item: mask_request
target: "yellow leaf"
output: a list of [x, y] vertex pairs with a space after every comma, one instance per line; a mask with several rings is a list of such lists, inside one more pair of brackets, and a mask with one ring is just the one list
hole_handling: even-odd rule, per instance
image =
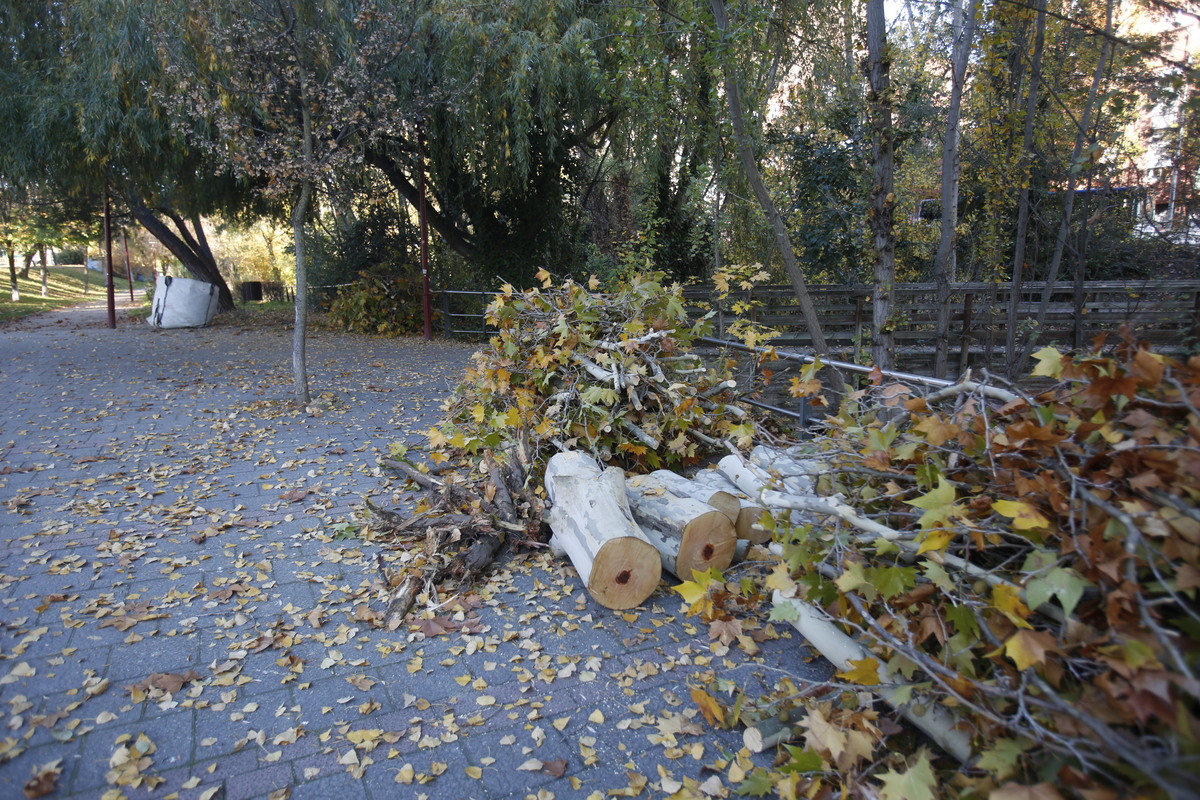
[[465, 767], [465, 771], [468, 776], [476, 780], [480, 780], [482, 777], [482, 768], [473, 765]]
[[480, 403], [476, 403], [471, 410], [471, 415], [476, 423], [482, 423], [486, 415], [486, 408]]
[[1057, 650], [1055, 640], [1048, 633], [1029, 630], [1021, 630], [1016, 633], [1005, 642], [1004, 647], [1005, 652], [1013, 661], [1020, 670], [1045, 662], [1046, 652]]
[[692, 688], [690, 694], [692, 699], [710, 725], [716, 724], [724, 726], [725, 722], [724, 708], [716, 699], [706, 692], [698, 688]]
[[1052, 346], [1047, 346], [1033, 354], [1033, 358], [1038, 362], [1032, 372], [1032, 376], [1041, 376], [1053, 378], [1060, 378], [1063, 367], [1063, 355]]
[[1030, 613], [1029, 609], [1020, 598], [1020, 588], [1000, 584], [992, 587], [993, 606], [1000, 611], [1017, 627], [1031, 629], [1032, 627], [1026, 620]]
[[940, 528], [929, 531], [922, 540], [918, 550], [917, 555], [930, 551], [941, 551], [945, 549], [953, 538], [953, 532], [944, 528]]
[[537, 272], [535, 276], [542, 284], [542, 288], [549, 288], [552, 284], [552, 276], [546, 269], [542, 268]]
[[1005, 500], [994, 500], [991, 507], [998, 513], [1013, 520], [1013, 527], [1017, 530], [1029, 530], [1049, 527], [1050, 521], [1032, 506], [1024, 502]]
[[512, 428], [517, 427], [520, 422], [520, 416], [518, 410], [515, 408], [510, 408], [503, 418], [505, 426]]
[[595, 709], [588, 717], [588, 721], [595, 724], [603, 724], [605, 720], [604, 714], [599, 709]]
[[445, 446], [447, 443], [447, 437], [438, 428], [434, 427], [424, 433], [429, 440], [432, 447], [439, 448]]
[[846, 662], [853, 668], [837, 673], [837, 677], [853, 683], [865, 686], [871, 686], [880, 684], [878, 672], [880, 663], [872, 656], [857, 660], [850, 659]]
[[775, 591], [780, 591], [784, 596], [791, 597], [795, 596], [796, 585], [795, 580], [791, 577], [790, 572], [786, 564], [779, 563], [775, 565], [771, 572], [766, 579], [765, 585], [768, 590]]
[[908, 504], [925, 510], [919, 520], [922, 529], [927, 530], [937, 523], [944, 522], [951, 517], [959, 514], [960, 510], [954, 503], [957, 496], [955, 485], [939, 474], [937, 487], [927, 493], [912, 500], [904, 501]]

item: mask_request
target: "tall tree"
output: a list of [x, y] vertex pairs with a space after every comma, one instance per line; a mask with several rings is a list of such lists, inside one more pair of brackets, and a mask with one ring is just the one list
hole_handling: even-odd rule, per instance
[[952, 26], [954, 41], [951, 68], [951, 91], [941, 163], [941, 216], [939, 244], [935, 259], [934, 274], [937, 287], [937, 311], [935, 357], [935, 377], [945, 377], [949, 340], [950, 304], [950, 284], [957, 279], [957, 238], [960, 168], [961, 111], [962, 99], [975, 29], [978, 0], [967, 0], [965, 12], [961, 0], [955, 0], [952, 12]]
[[[723, 0], [709, 0], [718, 37], [719, 58], [724, 76], [725, 98], [735, 145], [745, 175], [764, 214], [767, 218], [774, 236], [774, 242], [777, 247], [798, 302], [815, 351], [819, 355], [828, 353], [829, 349], [810, 293], [803, 273], [797, 260], [786, 225], [764, 181], [758, 165], [750, 132], [747, 128], [741, 90], [741, 74], [734, 61], [729, 21]], [[837, 392], [843, 389], [841, 375], [835, 371], [830, 372], [830, 383]]]
[[874, 243], [874, 292], [872, 349], [875, 365], [882, 369], [891, 369], [894, 362], [894, 345], [892, 311], [895, 287], [894, 182], [894, 153], [890, 72], [890, 57], [887, 51], [886, 21], [884, 0], [867, 0], [866, 7], [868, 110], [874, 176], [869, 217]]
[[292, 360], [295, 399], [304, 406], [311, 401], [306, 362], [307, 280], [306, 226], [317, 188], [342, 167], [356, 163], [362, 148], [374, 144], [367, 120], [390, 132], [402, 126], [404, 107], [377, 110], [396, 97], [390, 93], [391, 70], [408, 49], [414, 21], [391, 5], [367, 0], [359, 3], [329, 4], [316, 0], [204, 0], [180, 9], [184, 24], [179, 31], [160, 29], [160, 37], [179, 36], [161, 50], [172, 89], [160, 99], [185, 122], [192, 143], [238, 174], [256, 182], [264, 197], [287, 204], [293, 235], [296, 269], [295, 319]]

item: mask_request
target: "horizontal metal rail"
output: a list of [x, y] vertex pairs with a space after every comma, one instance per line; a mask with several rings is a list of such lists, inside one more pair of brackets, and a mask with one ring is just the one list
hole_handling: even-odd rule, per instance
[[[819, 358], [776, 348], [751, 347], [741, 343], [708, 337], [699, 337], [693, 341], [713, 346], [766, 355], [772, 354], [776, 357], [787, 360], [793, 360], [811, 364]], [[921, 383], [931, 386], [943, 387], [952, 386], [955, 382], [911, 373], [889, 370], [878, 370], [883, 376], [896, 379]], [[829, 360], [820, 357], [820, 364], [851, 372], [869, 374], [875, 371], [876, 367], [869, 367], [848, 362]]]

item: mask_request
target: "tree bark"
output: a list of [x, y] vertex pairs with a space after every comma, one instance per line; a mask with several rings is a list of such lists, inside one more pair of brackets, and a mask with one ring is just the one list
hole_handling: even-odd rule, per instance
[[691, 580], [695, 571], [704, 572], [711, 568], [723, 570], [731, 563], [736, 546], [736, 535], [732, 522], [724, 513], [696, 499], [658, 492], [656, 489], [629, 484], [627, 488], [628, 501], [634, 517], [647, 538], [660, 553], [663, 566], [682, 580]]
[[[369, 148], [363, 157], [366, 163], [380, 170], [399, 195], [410, 204], [413, 209], [417, 209], [420, 202], [420, 193], [417, 188], [407, 177], [396, 163], [384, 153]], [[469, 260], [474, 259], [478, 256], [478, 251], [468, 234], [463, 233], [453, 221], [427, 204], [426, 214], [429, 225], [440, 235], [445, 243], [455, 252]]]
[[[135, 197], [129, 197], [127, 201], [130, 212], [141, 225], [176, 257], [192, 277], [198, 280], [216, 285], [218, 289], [219, 311], [229, 311], [235, 307], [232, 294], [210, 251], [200, 247], [198, 239], [188, 230], [182, 218], [172, 212], [158, 211], [171, 218], [181, 232], [177, 234], [150, 209]], [[195, 224], [200, 227], [198, 219]]]
[[1007, 315], [1005, 363], [1008, 376], [1013, 379], [1016, 369], [1018, 312], [1024, 277], [1024, 263], [1030, 212], [1030, 165], [1033, 157], [1034, 127], [1042, 69], [1045, 35], [1046, 11], [1046, 0], [1037, 0], [1035, 42], [1031, 63], [1030, 80], [1026, 102], [1022, 149], [1019, 172], [1020, 185], [1009, 301]]
[[[740, 76], [729, 56], [728, 22], [724, 0], [709, 0], [720, 39], [721, 61], [724, 74], [725, 94], [736, 146], [746, 177], [752, 188], [756, 198], [770, 225], [786, 271], [796, 296], [816, 354], [829, 354], [829, 349], [821, 328], [815, 307], [796, 257], [785, 223], [766, 187], [756, 161], [751, 140], [746, 128], [740, 89]], [[844, 394], [844, 383], [840, 374], [835, 370], [828, 370], [830, 387], [839, 394]]]
[[20, 302], [20, 295], [18, 279], [18, 274], [15, 261], [15, 254], [12, 249], [11, 241], [6, 247], [11, 287], [11, 298], [12, 302]]
[[1044, 291], [1033, 328], [1026, 336], [1016, 367], [1017, 374], [1024, 372], [1044, 322], [1057, 279], [1070, 229], [1078, 175], [1082, 167], [1081, 159], [1087, 136], [1091, 128], [1091, 120], [1097, 106], [1100, 86], [1106, 71], [1108, 58], [1111, 51], [1114, 8], [1115, 0], [1107, 0], [1105, 34], [1087, 100], [1080, 119], [1070, 162], [1071, 168], [1064, 198], [1062, 215]]
[[875, 365], [884, 370], [892, 369], [894, 362], [894, 341], [891, 318], [895, 287], [894, 183], [894, 161], [890, 65], [887, 49], [884, 0], [868, 0], [866, 7], [868, 63], [868, 111], [872, 140], [874, 182], [869, 213], [875, 252], [874, 272], [875, 294], [873, 308], [872, 354]]
[[39, 245], [39, 253], [41, 261], [41, 268], [40, 272], [41, 284], [41, 297], [45, 298], [49, 296], [48, 287], [48, 270], [47, 253], [45, 245]]
[[615, 466], [602, 471], [592, 457], [577, 451], [568, 451], [553, 456], [547, 464], [545, 479], [546, 490], [553, 504], [545, 518], [554, 533], [550, 544], [567, 554], [591, 596], [603, 606], [615, 609], [632, 608], [644, 602], [659, 584], [662, 568], [659, 554], [649, 542], [634, 519], [628, 503], [623, 472]]
[[690, 497], [700, 501], [724, 513], [735, 524], [742, 506], [738, 497], [724, 490], [711, 487], [691, 480], [668, 470], [657, 470], [647, 475], [640, 475], [629, 479], [628, 484], [632, 487], [649, 490], [659, 490], [673, 494], [679, 497]]
[[965, 15], [960, 1], [956, 0], [954, 8], [954, 24], [955, 45], [952, 63], [952, 85], [946, 133], [943, 146], [941, 170], [941, 225], [939, 245], [935, 260], [935, 281], [937, 285], [937, 316], [936, 327], [935, 376], [942, 379], [946, 373], [949, 347], [950, 306], [950, 283], [957, 281], [956, 236], [960, 173], [961, 106], [968, 65], [975, 29], [975, 20], [978, 0], [969, 0]]

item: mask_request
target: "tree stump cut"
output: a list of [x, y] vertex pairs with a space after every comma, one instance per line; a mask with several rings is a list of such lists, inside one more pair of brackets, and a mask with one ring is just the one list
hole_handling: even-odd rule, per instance
[[712, 567], [722, 571], [732, 562], [736, 547], [736, 534], [732, 523], [726, 514], [691, 497], [680, 497], [660, 489], [629, 486], [627, 492], [631, 509], [647, 538], [660, 552], [663, 566], [682, 580], [692, 580], [694, 571], [706, 571]]
[[638, 606], [648, 598], [660, 581], [662, 565], [658, 551], [635, 522], [628, 503], [623, 472], [614, 466], [602, 471], [591, 456], [575, 451], [556, 454], [548, 461], [545, 478], [547, 492], [553, 505], [545, 517], [553, 532], [551, 544], [567, 554], [591, 596], [603, 606], [614, 609], [625, 609]]

